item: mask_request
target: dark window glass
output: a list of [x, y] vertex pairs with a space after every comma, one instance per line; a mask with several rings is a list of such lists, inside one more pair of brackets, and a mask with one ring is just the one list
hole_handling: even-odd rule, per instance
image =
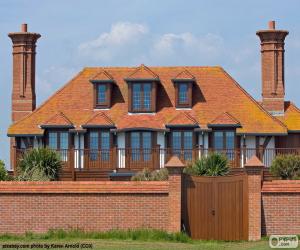
[[138, 132], [132, 132], [131, 135], [131, 144], [132, 156], [132, 160], [139, 160], [140, 158], [140, 133]]
[[58, 145], [57, 141], [58, 143], [57, 138], [57, 132], [49, 132], [49, 148], [52, 149], [56, 150], [58, 149], [57, 145], [58, 147], [57, 143]]
[[98, 132], [90, 132], [90, 139], [89, 143], [90, 149], [90, 159], [93, 160], [97, 160], [98, 150]]
[[99, 84], [97, 90], [97, 104], [105, 104], [107, 102], [106, 97], [106, 90], [107, 86], [104, 84]]
[[179, 104], [184, 104], [188, 103], [188, 85], [186, 84], [179, 84], [178, 89], [178, 100]]
[[108, 161], [109, 160], [110, 148], [110, 136], [109, 132], [102, 132], [101, 135], [101, 156], [102, 160]]
[[223, 149], [223, 143], [224, 141], [223, 136], [223, 132], [214, 132], [214, 145], [215, 149]]
[[131, 150], [132, 160], [139, 160], [148, 161], [151, 159], [152, 141], [152, 136], [151, 132], [131, 132], [130, 136], [131, 144]]
[[136, 110], [141, 110], [141, 93], [142, 95], [141, 88], [141, 84], [133, 84], [133, 91], [132, 89], [133, 93], [132, 96], [133, 100], [132, 101], [133, 105], [133, 109]]
[[149, 83], [136, 83], [132, 84], [132, 107], [134, 111], [150, 111], [151, 109], [151, 102], [152, 102], [151, 98], [151, 93], [152, 85]]
[[63, 161], [67, 161], [68, 152], [69, 144], [69, 136], [68, 132], [58, 131], [56, 132], [49, 132], [48, 137], [48, 144], [49, 148], [55, 150], [59, 150], [59, 152], [61, 156], [61, 160]]
[[179, 158], [183, 158], [185, 160], [192, 160], [193, 140], [193, 132], [191, 131], [173, 131], [172, 134], [172, 144], [173, 154], [177, 155]]
[[234, 132], [226, 132], [226, 148], [229, 149], [234, 149]]
[[100, 159], [104, 161], [108, 161], [110, 157], [110, 133], [106, 131], [93, 131], [89, 133], [90, 137], [89, 141], [90, 151], [90, 160], [96, 161], [94, 160]]

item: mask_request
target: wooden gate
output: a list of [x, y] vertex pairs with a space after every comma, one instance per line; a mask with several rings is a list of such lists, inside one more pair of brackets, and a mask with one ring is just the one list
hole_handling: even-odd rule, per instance
[[184, 175], [183, 196], [183, 223], [186, 230], [193, 239], [234, 240], [248, 240], [248, 198], [247, 179], [246, 175], [242, 174], [240, 175], [236, 175], [221, 177], [200, 177]]

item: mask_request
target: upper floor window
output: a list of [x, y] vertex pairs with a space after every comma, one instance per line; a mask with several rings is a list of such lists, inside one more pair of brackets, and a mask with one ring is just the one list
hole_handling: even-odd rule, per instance
[[132, 83], [131, 90], [131, 110], [129, 111], [136, 112], [153, 112], [154, 110], [154, 103], [155, 101], [153, 97], [153, 88], [152, 83]]
[[95, 99], [94, 104], [95, 108], [110, 108], [111, 104], [111, 84], [109, 83], [98, 83], [94, 84], [94, 93], [95, 91], [94, 98]]
[[175, 98], [176, 108], [191, 108], [192, 106], [192, 82], [176, 82], [175, 85]]

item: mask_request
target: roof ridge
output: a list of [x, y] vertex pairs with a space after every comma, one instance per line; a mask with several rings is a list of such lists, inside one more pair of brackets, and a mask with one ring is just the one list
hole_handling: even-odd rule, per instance
[[10, 125], [10, 127], [18, 124], [29, 117], [34, 114], [38, 111], [44, 106], [48, 103], [50, 102], [53, 97], [61, 92], [72, 82], [82, 74], [82, 72], [87, 68], [84, 68], [80, 71], [72, 78], [65, 84], [53, 94], [49, 97], [37, 108], [30, 113], [14, 123]]
[[241, 85], [236, 82], [234, 78], [233, 78], [221, 67], [220, 69], [224, 72], [225, 76], [233, 81], [233, 82], [248, 98], [259, 108], [268, 116], [276, 122], [287, 130], [287, 126], [282, 122], [280, 120], [273, 116], [268, 112], [252, 97]]

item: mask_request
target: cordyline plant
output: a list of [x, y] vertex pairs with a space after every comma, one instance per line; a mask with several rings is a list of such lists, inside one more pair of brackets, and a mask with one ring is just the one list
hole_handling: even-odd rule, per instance
[[58, 177], [58, 173], [62, 166], [62, 163], [60, 154], [48, 148], [35, 148], [26, 152], [20, 160], [18, 164], [17, 171], [17, 175], [16, 180], [25, 181], [45, 181], [56, 180]]
[[206, 156], [191, 163], [184, 169], [184, 173], [192, 175], [203, 176], [223, 176], [229, 173], [229, 164], [226, 155], [215, 152], [211, 153]]

